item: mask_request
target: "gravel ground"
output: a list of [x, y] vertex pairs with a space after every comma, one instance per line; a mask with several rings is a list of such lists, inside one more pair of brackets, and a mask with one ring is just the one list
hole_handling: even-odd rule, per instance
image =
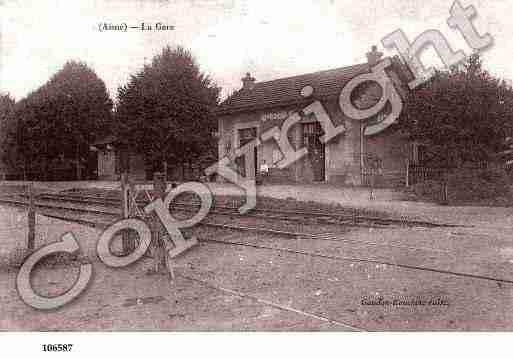
[[[0, 206], [0, 222], [4, 231], [0, 233], [2, 244], [0, 276], [2, 310], [0, 330], [322, 330], [347, 330], [353, 327], [368, 330], [513, 330], [512, 284], [408, 269], [383, 264], [331, 259], [261, 248], [205, 242], [182, 255], [175, 263], [177, 277], [170, 283], [166, 275], [147, 274], [153, 260], [146, 258], [127, 268], [113, 269], [107, 267], [97, 259], [94, 249], [100, 230], [38, 216], [37, 246], [55, 241], [58, 234], [73, 231], [79, 242], [84, 256], [93, 263], [94, 277], [88, 288], [79, 298], [60, 309], [48, 312], [37, 311], [23, 304], [15, 291], [16, 255], [24, 246], [26, 235], [23, 228], [26, 218], [23, 210]], [[200, 238], [309, 252], [339, 257], [354, 257], [431, 267], [475, 274], [512, 279], [513, 248], [509, 239], [511, 233], [504, 230], [494, 232], [489, 228], [347, 228], [326, 240], [307, 239], [292, 240], [279, 237], [197, 227], [194, 231]], [[43, 295], [53, 295], [63, 292], [73, 281], [79, 269], [71, 265], [40, 265], [33, 274], [34, 288]], [[395, 301], [396, 305], [384, 305], [383, 301]]]
[[[4, 228], [10, 228], [9, 232], [5, 231], [3, 236], [2, 257], [3, 264], [0, 269], [0, 295], [3, 309], [0, 318], [0, 330], [72, 330], [212, 330], [343, 330], [347, 328], [288, 310], [283, 310], [257, 301], [214, 289], [204, 284], [178, 276], [171, 284], [167, 276], [158, 274], [148, 274], [148, 269], [153, 266], [153, 261], [145, 257], [131, 267], [120, 269], [110, 269], [97, 259], [94, 246], [101, 231], [37, 215], [37, 228], [36, 245], [41, 246], [55, 241], [57, 234], [72, 231], [78, 240], [84, 257], [93, 263], [94, 276], [88, 288], [79, 298], [60, 309], [47, 312], [39, 311], [26, 306], [15, 291], [16, 265], [21, 263], [26, 232], [17, 234], [12, 229], [14, 225], [22, 226], [27, 218], [21, 209], [0, 206]], [[32, 279], [35, 290], [42, 295], [51, 296], [64, 292], [74, 281], [78, 272], [77, 265], [42, 265], [34, 270]]]

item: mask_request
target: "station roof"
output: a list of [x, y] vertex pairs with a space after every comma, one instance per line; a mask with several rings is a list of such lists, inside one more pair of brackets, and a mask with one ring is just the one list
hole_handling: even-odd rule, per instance
[[227, 99], [221, 103], [216, 112], [218, 115], [283, 106], [309, 101], [301, 96], [301, 90], [306, 86], [312, 86], [314, 98], [324, 98], [332, 96], [338, 96], [344, 85], [354, 77], [370, 71], [370, 66], [366, 63], [311, 73], [289, 77], [263, 82], [255, 82], [252, 89], [240, 89]]
[[100, 145], [114, 144], [118, 142], [118, 138], [117, 137], [113, 135], [109, 135], [96, 141], [91, 144], [93, 145], [97, 145], [102, 146]]
[[[316, 99], [323, 99], [331, 97], [339, 96], [342, 89], [352, 78], [361, 74], [370, 72], [370, 67], [368, 63], [363, 63], [354, 65], [327, 70], [284, 78], [263, 82], [255, 82], [251, 89], [242, 88], [221, 103], [215, 111], [217, 115], [223, 115], [267, 109], [296, 104], [307, 103], [311, 102], [311, 98], [305, 98], [301, 96], [301, 90], [306, 86], [313, 86], [313, 97]], [[393, 66], [405, 75], [405, 67], [395, 55], [391, 60]]]

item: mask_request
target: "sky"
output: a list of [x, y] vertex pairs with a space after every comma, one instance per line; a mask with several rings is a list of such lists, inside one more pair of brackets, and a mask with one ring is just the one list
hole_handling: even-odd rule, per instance
[[[365, 62], [365, 54], [374, 44], [388, 56], [397, 55], [395, 50], [382, 49], [381, 38], [398, 29], [402, 29], [411, 41], [425, 30], [434, 29], [441, 31], [455, 50], [462, 49], [467, 55], [471, 52], [460, 33], [446, 25], [453, 0], [297, 0], [289, 1], [271, 0], [75, 0], [0, 0], [0, 91], [10, 93], [17, 101], [43, 84], [69, 60], [85, 61], [105, 82], [111, 96], [115, 100], [118, 87], [162, 49], [166, 45], [181, 45], [191, 50], [203, 72], [207, 73], [223, 90], [223, 97], [241, 86], [241, 78], [248, 71], [258, 82]], [[479, 15], [472, 21], [480, 34], [490, 33], [495, 43], [483, 53], [486, 68], [496, 75], [509, 80], [513, 78], [513, 63], [510, 57], [513, 53], [513, 0], [460, 0], [463, 7], [474, 5]], [[138, 27], [142, 23], [154, 25], [158, 22], [175, 27], [173, 31], [143, 31], [134, 28], [127, 31], [99, 31], [99, 24], [125, 24]], [[432, 50], [426, 50], [422, 57], [428, 65], [443, 67]]]

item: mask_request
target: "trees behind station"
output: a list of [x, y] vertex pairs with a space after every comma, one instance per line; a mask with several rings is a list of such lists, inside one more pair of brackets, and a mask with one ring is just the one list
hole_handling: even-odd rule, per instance
[[144, 155], [148, 166], [154, 171], [168, 172], [168, 166], [199, 161], [213, 161], [217, 156], [217, 148], [214, 133], [217, 127], [213, 112], [219, 101], [220, 88], [204, 73], [200, 69], [196, 61], [190, 52], [182, 47], [171, 48], [167, 46], [136, 74], [131, 75], [127, 84], [118, 88], [117, 103], [115, 118], [119, 138], [125, 140], [132, 149]]

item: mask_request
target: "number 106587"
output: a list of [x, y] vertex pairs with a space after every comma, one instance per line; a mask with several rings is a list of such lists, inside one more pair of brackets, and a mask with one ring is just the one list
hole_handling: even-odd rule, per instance
[[42, 347], [43, 351], [46, 352], [67, 352], [72, 350], [73, 344], [43, 344]]

